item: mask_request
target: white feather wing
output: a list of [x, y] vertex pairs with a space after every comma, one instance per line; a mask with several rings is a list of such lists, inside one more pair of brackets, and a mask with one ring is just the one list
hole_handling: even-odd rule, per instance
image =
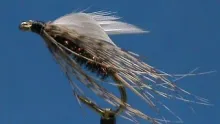
[[59, 18], [52, 22], [52, 24], [60, 25], [65, 26], [65, 27], [71, 29], [69, 30], [74, 30], [78, 32], [79, 34], [94, 38], [98, 39], [103, 40], [112, 44], [115, 45], [113, 42], [102, 28], [97, 22], [97, 21], [92, 18], [93, 17], [88, 14], [84, 13], [73, 13], [69, 14]]
[[100, 39], [108, 42], [114, 45], [115, 45], [113, 41], [110, 39], [108, 35], [119, 34], [126, 34], [143, 33], [147, 32], [133, 25], [123, 22], [119, 21], [120, 18], [109, 14], [112, 14], [110, 13], [104, 12], [100, 12], [86, 13], [80, 12], [78, 13], [74, 13], [68, 14], [59, 18], [52, 22], [53, 24], [62, 25], [70, 29], [74, 30], [83, 35], [85, 35], [94, 38]]
[[129, 34], [142, 33], [146, 33], [149, 31], [145, 31], [140, 28], [138, 28], [138, 27], [131, 24], [130, 24], [123, 22], [119, 21], [120, 17], [115, 16], [108, 12], [95, 12], [91, 13], [87, 13], [92, 16], [104, 30], [107, 34], [111, 35], [116, 34]]

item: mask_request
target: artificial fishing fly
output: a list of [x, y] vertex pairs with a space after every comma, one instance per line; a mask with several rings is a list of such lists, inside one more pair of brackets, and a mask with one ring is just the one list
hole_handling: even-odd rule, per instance
[[[157, 111], [157, 106], [160, 105], [175, 116], [178, 120], [179, 123], [183, 121], [176, 115], [164, 104], [156, 97], [159, 96], [169, 99], [181, 100], [188, 103], [195, 103], [209, 105], [209, 101], [205, 99], [192, 94], [182, 89], [172, 82], [174, 76], [158, 70], [137, 58], [137, 54], [123, 50], [114, 43], [109, 36], [112, 35], [143, 33], [147, 32], [133, 25], [120, 21], [119, 18], [107, 12], [95, 12], [91, 13], [80, 12], [68, 14], [59, 18], [54, 21], [45, 23], [46, 22], [35, 21], [31, 20], [22, 22], [19, 26], [20, 30], [33, 32], [39, 34], [44, 40], [49, 50], [55, 59], [61, 66], [69, 81], [73, 89], [74, 94], [79, 101], [87, 105], [100, 114], [103, 118], [107, 118], [111, 115], [120, 115], [137, 123], [135, 117], [139, 117], [156, 124], [172, 122], [167, 120], [162, 115], [162, 119], [155, 118], [143, 113], [143, 111], [137, 110], [127, 103], [127, 95], [125, 89], [126, 88], [130, 89], [134, 93], [141, 98], [151, 107]], [[78, 80], [91, 90], [97, 95], [105, 100], [109, 103], [118, 108], [117, 110], [106, 110], [101, 108], [89, 99], [77, 85], [73, 81], [72, 77]], [[110, 78], [114, 81], [120, 92], [121, 98], [117, 97], [108, 90], [100, 85], [100, 82], [106, 82], [105, 78]], [[101, 80], [95, 78], [89, 74], [82, 68], [86, 67], [91, 72], [96, 73]], [[189, 100], [183, 96], [187, 95], [195, 98], [193, 100]], [[185, 76], [187, 75], [179, 75], [179, 77]]]

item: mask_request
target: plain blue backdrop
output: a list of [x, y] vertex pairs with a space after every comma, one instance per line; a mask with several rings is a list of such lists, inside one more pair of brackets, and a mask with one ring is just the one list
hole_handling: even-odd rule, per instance
[[[185, 73], [199, 66], [201, 71], [217, 70], [216, 73], [201, 76], [189, 77], [180, 81], [179, 85], [191, 92], [209, 99], [214, 104], [213, 108], [201, 105], [192, 105], [195, 111], [193, 113], [186, 104], [174, 101], [168, 102], [168, 106], [180, 116], [186, 124], [220, 124], [219, 114], [220, 116], [220, 83], [219, 75], [220, 65], [219, 67], [220, 59], [220, 1], [218, 0], [111, 0], [107, 1], [101, 0], [15, 0], [1, 0], [0, 5], [0, 28], [1, 26], [0, 64], [0, 124], [95, 124], [99, 124], [99, 116], [86, 107], [81, 110], [73, 95], [67, 80], [57, 64], [55, 63], [40, 37], [32, 33], [25, 33], [18, 30], [18, 26], [21, 21], [31, 19], [36, 20], [49, 21], [68, 13], [79, 10], [83, 10], [89, 7], [88, 12], [103, 10], [117, 12], [117, 15], [123, 17], [122, 20], [139, 26], [152, 32], [148, 34], [142, 35], [132, 35], [114, 36], [113, 39], [116, 44], [123, 48], [127, 49], [147, 57], [146, 62], [169, 73]], [[133, 94], [129, 93], [129, 101], [132, 105], [137, 106], [142, 109], [145, 113], [149, 113], [146, 104], [136, 98]], [[130, 124], [131, 122], [118, 117], [118, 124]], [[140, 119], [140, 123], [145, 124], [149, 122]]]

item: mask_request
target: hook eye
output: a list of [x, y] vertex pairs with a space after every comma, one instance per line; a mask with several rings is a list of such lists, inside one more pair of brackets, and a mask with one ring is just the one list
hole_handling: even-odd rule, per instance
[[32, 21], [30, 20], [28, 21], [24, 21], [19, 25], [19, 29], [24, 31], [28, 31], [31, 30], [32, 25]]

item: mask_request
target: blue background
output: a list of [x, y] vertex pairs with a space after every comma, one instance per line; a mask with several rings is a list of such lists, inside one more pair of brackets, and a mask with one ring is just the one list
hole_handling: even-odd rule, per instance
[[[53, 20], [65, 14], [78, 10], [83, 10], [90, 7], [89, 12], [102, 10], [118, 12], [119, 16], [123, 17], [121, 20], [134, 24], [151, 31], [149, 34], [141, 35], [134, 35], [114, 36], [113, 39], [120, 47], [125, 48], [147, 57], [146, 62], [169, 73], [185, 73], [199, 66], [201, 71], [220, 70], [220, 55], [219, 57], [220, 49], [220, 0], [119, 0], [108, 0], [110, 1], [98, 0], [94, 1], [90, 0], [11, 0], [1, 0], [0, 5], [1, 24], [0, 67], [0, 124], [99, 124], [99, 116], [89, 109], [85, 108], [81, 109], [72, 94], [71, 89], [64, 75], [57, 64], [53, 60], [40, 37], [31, 33], [25, 33], [18, 30], [18, 26], [21, 21], [30, 19], [46, 21]], [[186, 105], [180, 102], [172, 101], [168, 103], [172, 110], [183, 119], [186, 124], [220, 124], [220, 101], [219, 97], [220, 81], [219, 72], [201, 76], [189, 77], [180, 81], [179, 84], [184, 88], [194, 93], [209, 99], [214, 104], [214, 108], [200, 105], [192, 105], [196, 112], [192, 112]], [[139, 106], [147, 114], [146, 104], [129, 93], [129, 102], [135, 106]], [[131, 122], [118, 117], [118, 124], [126, 123], [130, 124]], [[146, 121], [140, 120], [141, 123], [147, 123]]]

